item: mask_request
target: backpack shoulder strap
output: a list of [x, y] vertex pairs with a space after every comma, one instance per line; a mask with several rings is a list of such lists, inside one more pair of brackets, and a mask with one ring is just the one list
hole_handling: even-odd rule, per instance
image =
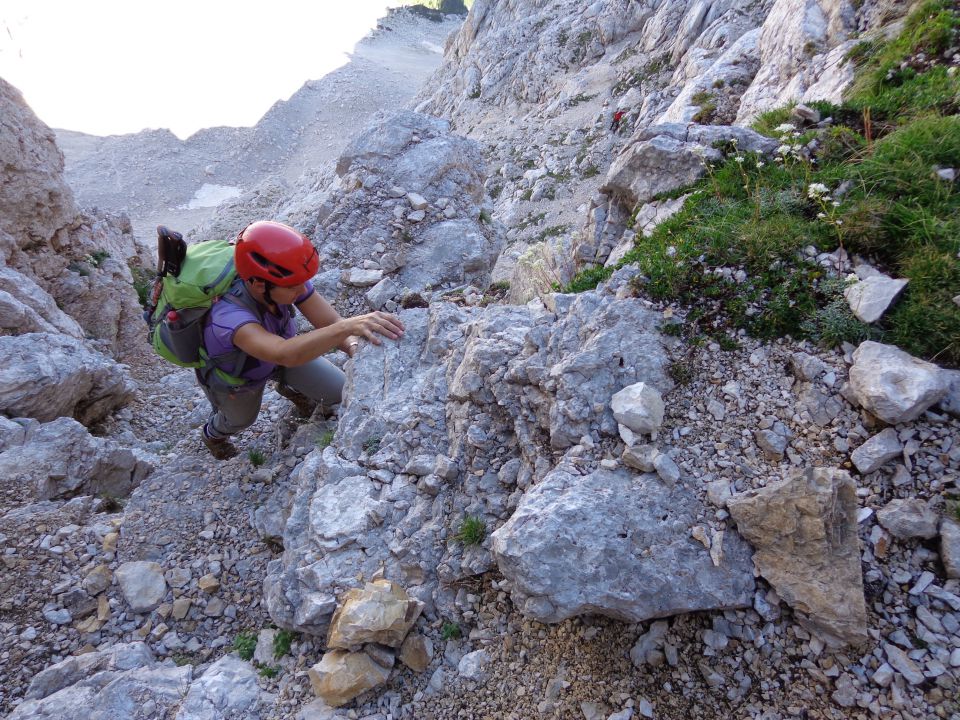
[[[218, 385], [225, 382], [228, 386], [235, 386], [245, 383], [243, 379], [239, 377], [249, 356], [243, 351], [236, 347], [231, 351], [213, 358], [209, 357], [203, 348], [202, 353], [203, 362], [199, 372], [207, 385]], [[250, 294], [242, 279], [238, 277], [223, 296], [219, 297], [215, 302], [226, 302], [250, 310], [262, 324], [263, 314], [261, 307]]]

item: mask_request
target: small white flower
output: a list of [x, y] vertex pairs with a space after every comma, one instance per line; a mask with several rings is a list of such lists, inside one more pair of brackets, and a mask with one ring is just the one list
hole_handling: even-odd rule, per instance
[[834, 222], [837, 226], [841, 226], [843, 223], [842, 219], [838, 219]]
[[823, 219], [827, 217], [825, 213], [821, 212], [817, 214], [817, 218], [819, 219]]
[[763, 161], [759, 161], [755, 164], [757, 168], [761, 168], [765, 166], [765, 164]]
[[745, 160], [744, 156], [739, 156], [739, 155], [734, 157], [734, 160], [738, 163], [742, 164]]
[[811, 183], [808, 187], [808, 197], [815, 199], [825, 199], [829, 197], [829, 188], [825, 185], [821, 183]]
[[793, 131], [797, 128], [793, 124], [785, 123], [778, 126], [774, 131], [780, 133], [788, 133]]

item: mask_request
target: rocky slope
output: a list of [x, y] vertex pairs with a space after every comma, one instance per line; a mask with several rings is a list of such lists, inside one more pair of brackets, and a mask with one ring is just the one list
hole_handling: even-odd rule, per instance
[[[383, 307], [400, 313], [409, 329], [401, 343], [363, 347], [346, 368], [346, 398], [335, 418], [299, 420], [271, 389], [258, 424], [239, 440], [254, 452], [220, 464], [202, 454], [195, 435], [206, 409], [189, 371], [169, 371], [140, 342], [129, 345], [130, 374], [141, 384], [128, 408], [96, 412], [99, 438], [85, 431], [86, 409], [104, 381], [125, 371], [58, 377], [90, 348], [46, 302], [55, 362], [31, 355], [31, 384], [47, 396], [23, 393], [22, 357], [37, 339], [30, 325], [12, 324], [0, 347], [9, 359], [0, 440], [4, 582], [0, 587], [1, 700], [16, 718], [88, 717], [92, 709], [120, 717], [421, 718], [955, 717], [960, 656], [960, 528], [953, 508], [960, 461], [957, 376], [876, 342], [830, 350], [792, 341], [689, 344], [669, 331], [684, 311], [639, 296], [636, 268], [624, 267], [595, 290], [576, 295], [546, 293], [528, 304], [504, 304], [493, 277], [512, 277], [510, 293], [526, 295], [584, 260], [603, 259], [624, 237], [625, 206], [689, 179], [691, 157], [729, 136], [764, 150], [764, 140], [740, 127], [659, 124], [689, 107], [682, 95], [711, 67], [738, 88], [723, 111], [727, 120], [842, 77], [824, 69], [853, 28], [882, 24], [896, 6], [775, 2], [741, 6], [598, 2], [586, 7], [557, 2], [477, 4], [419, 105], [451, 120], [409, 111], [379, 115], [342, 150], [335, 165], [283, 186], [267, 183], [224, 206], [196, 235], [215, 236], [264, 212], [310, 231], [326, 261], [317, 282], [344, 313]], [[2, 221], [20, 248], [11, 254], [25, 279], [57, 260], [49, 245], [73, 212], [63, 201], [42, 203], [49, 224], [29, 229], [35, 197], [22, 190]], [[623, 135], [609, 132], [618, 67], [647, 65], [654, 48], [673, 52], [661, 94], [640, 82]], [[54, 199], [67, 196], [49, 135], [9, 92], [4, 103], [36, 140], [39, 168], [22, 159], [13, 177], [35, 177]], [[601, 77], [612, 101], [574, 100]], [[558, 238], [563, 257], [526, 247]], [[72, 401], [56, 395], [64, 386], [78, 389]], [[227, 651], [252, 652], [255, 666]], [[571, 227], [540, 235], [560, 220]], [[653, 205], [651, 223], [669, 209]]]

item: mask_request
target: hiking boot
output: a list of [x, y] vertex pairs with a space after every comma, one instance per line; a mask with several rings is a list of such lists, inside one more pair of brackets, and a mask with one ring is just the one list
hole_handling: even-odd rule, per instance
[[238, 455], [238, 450], [228, 439], [221, 439], [210, 437], [207, 433], [205, 426], [201, 433], [201, 437], [205, 445], [213, 457], [218, 460], [226, 460]]
[[277, 382], [276, 390], [279, 394], [292, 402], [296, 408], [299, 416], [303, 418], [308, 418], [312, 416], [317, 407], [318, 403], [289, 386]]

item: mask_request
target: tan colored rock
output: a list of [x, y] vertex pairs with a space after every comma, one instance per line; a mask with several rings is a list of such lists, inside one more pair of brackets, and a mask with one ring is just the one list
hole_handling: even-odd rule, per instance
[[408, 667], [416, 672], [421, 673], [426, 670], [433, 658], [434, 652], [432, 641], [419, 633], [414, 633], [407, 636], [401, 647], [399, 657], [400, 661]]
[[100, 595], [98, 599], [97, 619], [102, 622], [106, 622], [111, 616], [111, 612], [109, 602], [106, 595]]
[[115, 532], [110, 532], [105, 535], [103, 541], [102, 546], [103, 552], [112, 552], [116, 550], [119, 537], [119, 533]]
[[175, 619], [180, 620], [184, 619], [187, 615], [192, 604], [192, 600], [188, 598], [182, 597], [174, 600], [172, 608], [172, 614]]
[[99, 594], [109, 587], [112, 581], [112, 573], [107, 565], [99, 565], [90, 572], [83, 580], [82, 585], [85, 591], [90, 595], [94, 596]]
[[726, 503], [740, 533], [757, 548], [753, 561], [759, 573], [769, 581], [784, 600], [798, 612], [798, 620], [836, 646], [845, 643], [859, 645], [867, 640], [866, 613], [863, 591], [856, 517], [857, 507], [854, 482], [845, 471], [826, 468], [810, 468], [789, 479], [735, 496]]
[[201, 590], [209, 594], [212, 594], [216, 592], [220, 589], [220, 584], [218, 578], [212, 574], [207, 574], [198, 579], [198, 585]]
[[390, 671], [377, 663], [365, 652], [353, 653], [338, 649], [326, 653], [319, 663], [310, 668], [308, 672], [314, 692], [330, 706], [339, 707], [366, 691], [386, 682]]
[[366, 584], [362, 589], [356, 588], [347, 592], [342, 599], [341, 604], [333, 616], [327, 640], [328, 647], [347, 649], [369, 643], [377, 643], [394, 648], [399, 647], [422, 611], [423, 605], [420, 601], [410, 598], [402, 587], [386, 579], [378, 579]]

